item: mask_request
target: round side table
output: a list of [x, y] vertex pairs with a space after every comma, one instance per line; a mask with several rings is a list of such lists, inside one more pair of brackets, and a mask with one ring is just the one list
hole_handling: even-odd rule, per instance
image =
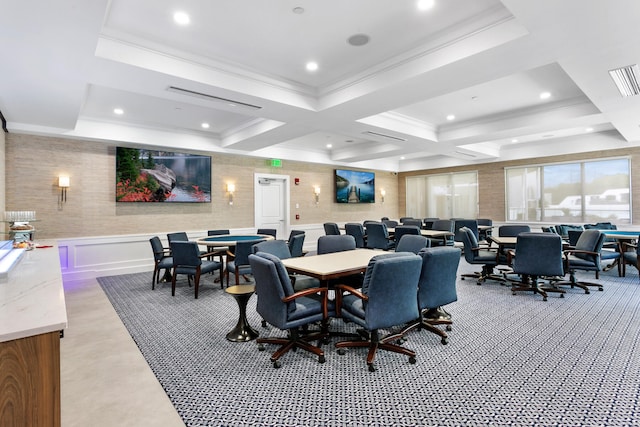
[[251, 296], [255, 291], [255, 285], [236, 285], [226, 288], [226, 292], [234, 297], [239, 307], [239, 318], [236, 325], [226, 336], [227, 340], [235, 342], [244, 342], [256, 339], [260, 334], [250, 326], [246, 318], [246, 306]]

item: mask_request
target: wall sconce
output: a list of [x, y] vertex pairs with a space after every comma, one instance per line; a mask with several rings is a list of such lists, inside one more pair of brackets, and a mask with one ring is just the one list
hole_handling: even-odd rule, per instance
[[58, 178], [58, 185], [61, 190], [61, 195], [60, 199], [61, 203], [62, 203], [66, 202], [67, 196], [67, 190], [70, 185], [70, 180], [69, 176], [65, 176], [61, 175]]
[[316, 206], [319, 202], [319, 197], [321, 190], [320, 186], [314, 186], [314, 191]]
[[229, 205], [233, 205], [233, 197], [235, 190], [235, 185], [231, 183], [228, 183], [227, 186], [227, 192], [229, 195]]
[[384, 203], [385, 195], [386, 195], [386, 191], [383, 189], [380, 190], [381, 198], [381, 203]]

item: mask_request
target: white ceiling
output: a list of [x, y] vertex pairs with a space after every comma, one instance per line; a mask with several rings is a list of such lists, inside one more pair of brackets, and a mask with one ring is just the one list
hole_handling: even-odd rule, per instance
[[[104, 141], [108, 143], [232, 153], [394, 171], [402, 171], [635, 146], [640, 142], [640, 96], [622, 98], [610, 78], [607, 70], [640, 62], [640, 2], [625, 0], [436, 0], [432, 10], [418, 11], [415, 0], [91, 0], [4, 2], [0, 15], [3, 62], [0, 66], [0, 107], [10, 132], [24, 132]], [[190, 14], [191, 24], [182, 27], [173, 22], [173, 13], [179, 10]], [[367, 34], [370, 43], [352, 47], [346, 39], [357, 34]], [[319, 69], [311, 73], [304, 69], [308, 60], [318, 61]], [[547, 90], [552, 95], [543, 101], [538, 95]], [[112, 112], [117, 106], [125, 111], [120, 117]], [[171, 87], [207, 95], [198, 97]]]

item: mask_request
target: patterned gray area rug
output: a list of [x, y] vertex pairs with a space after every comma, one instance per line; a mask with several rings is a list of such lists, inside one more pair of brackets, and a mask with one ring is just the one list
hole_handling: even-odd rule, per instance
[[[532, 426], [639, 426], [640, 368], [640, 281], [634, 269], [625, 280], [617, 277], [614, 270], [600, 275], [606, 290], [587, 295], [577, 288], [569, 291], [564, 299], [552, 293], [546, 303], [533, 294], [521, 293], [513, 297], [508, 288], [491, 281], [478, 287], [473, 280], [458, 281], [458, 301], [446, 307], [455, 320], [448, 345], [442, 345], [436, 336], [425, 331], [411, 331], [405, 345], [417, 352], [417, 364], [411, 365], [405, 356], [383, 352], [376, 356], [377, 372], [367, 371], [364, 349], [349, 349], [346, 355], [337, 355], [332, 343], [325, 346], [326, 363], [319, 364], [316, 357], [303, 351], [292, 352], [282, 357], [282, 368], [274, 369], [269, 360], [274, 345], [259, 353], [256, 343], [232, 343], [224, 338], [237, 322], [238, 310], [235, 301], [207, 276], [197, 301], [185, 281], [179, 285], [175, 297], [170, 296], [170, 285], [164, 283], [151, 291], [151, 273], [104, 277], [97, 279], [187, 426], [469, 426], [492, 425]], [[261, 327], [253, 295], [248, 306], [248, 320], [263, 336], [281, 334], [277, 329]], [[459, 273], [476, 270], [461, 260]], [[331, 328], [350, 330], [339, 321], [334, 320]]]

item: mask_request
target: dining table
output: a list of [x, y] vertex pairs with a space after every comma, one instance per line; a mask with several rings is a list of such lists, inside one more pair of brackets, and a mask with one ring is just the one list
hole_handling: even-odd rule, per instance
[[392, 253], [384, 250], [368, 249], [354, 249], [356, 250], [343, 251], [317, 255], [309, 255], [302, 257], [283, 259], [282, 262], [286, 269], [291, 273], [301, 274], [317, 278], [323, 286], [327, 286], [329, 281], [343, 277], [364, 272], [368, 266], [369, 262], [374, 256], [378, 255]]

